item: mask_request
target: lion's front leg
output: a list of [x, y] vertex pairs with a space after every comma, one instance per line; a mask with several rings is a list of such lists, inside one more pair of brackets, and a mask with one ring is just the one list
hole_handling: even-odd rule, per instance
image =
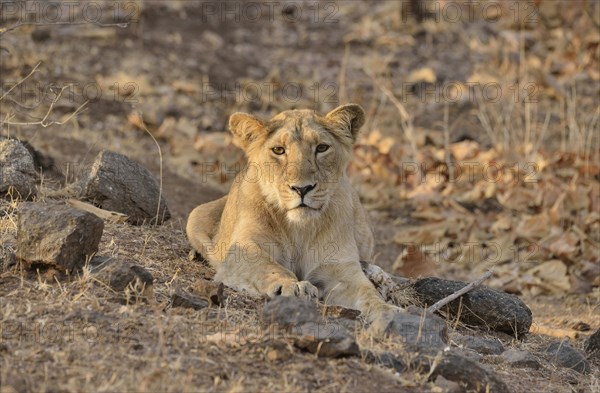
[[266, 295], [272, 298], [276, 296], [294, 296], [306, 298], [310, 300], [316, 300], [318, 296], [318, 289], [308, 281], [298, 281], [296, 275], [274, 260], [268, 251], [262, 249], [254, 243], [247, 243], [243, 245], [236, 244], [231, 247], [222, 263], [218, 266], [215, 280], [221, 282], [230, 287], [237, 290], [244, 290], [257, 295]]
[[374, 286], [364, 274], [358, 261], [354, 262], [338, 263], [326, 263], [321, 265], [312, 271], [308, 276], [308, 280], [315, 284], [319, 289], [320, 295], [326, 304], [331, 304], [338, 305], [358, 310], [366, 316], [368, 320], [372, 320], [383, 313], [400, 311], [401, 309], [397, 307], [386, 303]]

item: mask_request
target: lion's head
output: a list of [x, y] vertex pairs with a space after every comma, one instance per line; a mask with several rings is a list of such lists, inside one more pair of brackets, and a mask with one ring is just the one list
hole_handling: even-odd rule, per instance
[[230, 117], [229, 125], [237, 145], [245, 151], [248, 158], [248, 166], [244, 181], [253, 181], [259, 184], [262, 193], [268, 203], [285, 212], [288, 219], [294, 223], [310, 218], [318, 217], [327, 207], [331, 197], [345, 173], [352, 148], [360, 128], [364, 123], [365, 117], [363, 109], [359, 105], [349, 104], [341, 106], [322, 116], [311, 110], [291, 110], [282, 112], [268, 121], [264, 122], [251, 115], [243, 113], [235, 113]]

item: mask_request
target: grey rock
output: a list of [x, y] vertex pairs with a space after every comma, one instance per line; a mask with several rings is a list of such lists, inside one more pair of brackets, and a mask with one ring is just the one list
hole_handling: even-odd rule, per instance
[[541, 365], [537, 358], [528, 351], [513, 349], [509, 349], [503, 353], [500, 357], [507, 363], [514, 367], [519, 368], [523, 368], [540, 369]]
[[584, 341], [584, 349], [590, 357], [596, 357], [600, 361], [600, 329], [599, 329]]
[[590, 365], [582, 353], [573, 347], [566, 341], [554, 342], [550, 344], [546, 350], [546, 354], [550, 355], [550, 361], [554, 364], [563, 367], [572, 369], [582, 374], [586, 374], [590, 372]]
[[129, 222], [135, 225], [141, 225], [145, 223], [152, 223], [161, 224], [171, 217], [166, 201], [160, 192], [159, 183], [149, 171], [138, 163], [121, 154], [103, 150], [96, 158], [93, 164], [80, 181], [80, 197], [91, 202], [101, 208], [126, 214]]
[[407, 365], [400, 358], [394, 354], [390, 352], [374, 353], [370, 351], [365, 351], [365, 361], [370, 364], [375, 364], [385, 368], [393, 369], [395, 371], [399, 373], [403, 372], [407, 369]]
[[142, 293], [146, 287], [150, 287], [153, 282], [153, 275], [143, 267], [139, 265], [118, 259], [113, 259], [98, 272], [98, 279], [109, 286], [114, 290], [118, 292], [123, 292], [127, 287], [133, 288]]
[[[502, 393], [506, 393], [510, 392], [506, 384], [492, 371], [477, 362], [467, 358], [455, 350], [445, 351], [431, 374], [430, 379], [435, 380], [439, 375], [447, 380], [455, 382], [465, 386], [469, 391]], [[409, 367], [425, 372], [429, 372], [431, 368], [431, 354], [420, 354], [413, 359]]]
[[498, 340], [488, 339], [473, 336], [459, 335], [454, 337], [454, 341], [458, 344], [464, 347], [472, 350], [484, 355], [496, 355], [500, 354], [504, 352], [504, 348], [502, 344]]
[[186, 292], [180, 289], [176, 289], [171, 296], [171, 307], [176, 307], [191, 308], [196, 310], [200, 310], [205, 308], [209, 306], [209, 302], [199, 297]]
[[25, 202], [19, 205], [17, 231], [17, 259], [24, 263], [26, 267], [36, 264], [46, 265], [64, 271], [71, 271], [84, 265], [87, 257], [97, 252], [104, 228], [104, 222], [93, 214], [72, 208], [72, 207], [56, 203], [48, 204]]
[[[504, 332], [520, 337], [528, 333], [532, 320], [531, 310], [516, 296], [486, 287], [478, 287], [443, 307], [442, 310], [453, 316], [460, 316], [460, 321], [468, 325], [487, 328], [497, 331]], [[442, 299], [458, 291], [468, 283], [431, 277], [417, 280], [410, 285], [415, 292], [418, 299], [423, 305], [430, 306]]]
[[335, 358], [360, 355], [360, 351], [354, 336], [349, 333], [343, 326], [336, 323], [316, 322], [308, 322], [292, 328], [295, 333], [294, 346], [315, 354], [319, 357]]
[[271, 300], [264, 306], [262, 314], [264, 321], [269, 324], [277, 324], [284, 329], [291, 326], [299, 326], [308, 322], [313, 322], [320, 323], [322, 319], [314, 303], [304, 299], [293, 297], [288, 297], [280, 296]]
[[382, 314], [375, 319], [369, 327], [369, 333], [377, 335], [391, 335], [399, 337], [408, 348], [414, 350], [428, 347], [438, 349], [445, 347], [447, 340], [447, 329], [446, 322], [438, 316], [428, 313], [424, 318], [419, 310], [412, 310], [409, 312], [395, 312]]
[[17, 264], [16, 255], [16, 254], [11, 252], [9, 253], [4, 253], [0, 252], [0, 271], [5, 271], [11, 268]]
[[34, 161], [32, 156], [24, 144], [15, 139], [2, 138], [0, 141], [0, 195], [4, 195], [11, 194], [13, 198], [20, 198], [24, 200], [32, 199], [37, 194], [36, 185], [37, 175], [35, 170]]

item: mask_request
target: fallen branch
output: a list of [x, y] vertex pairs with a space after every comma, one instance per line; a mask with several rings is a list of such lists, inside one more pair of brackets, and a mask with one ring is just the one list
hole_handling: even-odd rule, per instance
[[483, 282], [491, 277], [494, 273], [492, 269], [490, 269], [482, 276], [476, 280], [471, 282], [459, 290], [448, 296], [438, 301], [427, 309], [428, 312], [434, 312], [439, 311], [442, 307], [472, 290], [477, 287]]
[[99, 208], [91, 204], [74, 199], [68, 199], [66, 203], [77, 209], [89, 212], [104, 220], [115, 223], [125, 223], [129, 217], [127, 215], [117, 212], [107, 210]]

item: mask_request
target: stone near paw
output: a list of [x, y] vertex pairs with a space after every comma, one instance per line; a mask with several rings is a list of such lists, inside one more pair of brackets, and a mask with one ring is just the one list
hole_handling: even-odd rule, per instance
[[209, 302], [206, 300], [194, 295], [180, 289], [175, 289], [171, 296], [171, 307], [178, 307], [189, 308], [197, 310], [203, 309], [209, 306]]
[[294, 345], [299, 348], [303, 349], [320, 357], [336, 358], [350, 356], [360, 356], [360, 351], [355, 339], [343, 326], [336, 323], [314, 322], [309, 322], [298, 326], [293, 329], [295, 334]]
[[[453, 316], [460, 315], [460, 321], [469, 325], [487, 328], [496, 331], [503, 332], [520, 337], [528, 333], [532, 320], [531, 310], [516, 296], [486, 287], [478, 287], [446, 305], [441, 310]], [[464, 287], [468, 283], [431, 277], [417, 280], [411, 284], [420, 302], [424, 305], [430, 306]]]
[[440, 349], [446, 347], [447, 337], [447, 328], [446, 323], [442, 318], [430, 313], [423, 315], [421, 310], [415, 310], [408, 312], [390, 312], [379, 315], [372, 323], [369, 328], [369, 332], [376, 335], [387, 335], [398, 336], [408, 349], [413, 349], [426, 347]]
[[314, 303], [304, 299], [293, 297], [285, 297], [281, 296], [270, 300], [263, 308], [262, 316], [265, 323], [270, 324], [277, 324], [284, 329], [291, 326], [298, 326], [307, 322], [321, 322], [321, 317]]

